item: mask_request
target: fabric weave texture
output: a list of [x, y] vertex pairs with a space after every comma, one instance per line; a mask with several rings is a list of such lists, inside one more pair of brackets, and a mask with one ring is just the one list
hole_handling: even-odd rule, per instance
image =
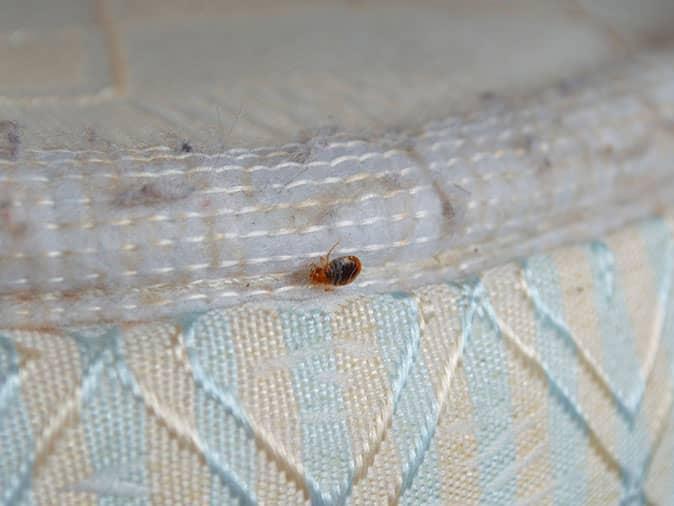
[[655, 217], [600, 239], [510, 263], [461, 282], [439, 283], [412, 291], [349, 298], [326, 310], [277, 309], [252, 305], [187, 314], [170, 322], [70, 328], [59, 331], [3, 330], [0, 337], [0, 489], [3, 504], [457, 504], [671, 504], [674, 499], [674, 435], [672, 428], [674, 304], [672, 297], [673, 221]]

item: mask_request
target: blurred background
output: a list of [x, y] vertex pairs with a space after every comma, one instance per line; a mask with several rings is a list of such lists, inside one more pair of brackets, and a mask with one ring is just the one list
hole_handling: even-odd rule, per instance
[[119, 148], [180, 144], [186, 138], [197, 151], [276, 144], [297, 140], [305, 131], [326, 127], [355, 132], [414, 126], [472, 106], [475, 100], [495, 95], [522, 95], [619, 58], [629, 57], [645, 46], [663, 46], [674, 34], [674, 3], [670, 0], [523, 0], [504, 2], [497, 0], [332, 1], [272, 0], [3, 0], [0, 6], [0, 118], [16, 118], [23, 126], [24, 147]]

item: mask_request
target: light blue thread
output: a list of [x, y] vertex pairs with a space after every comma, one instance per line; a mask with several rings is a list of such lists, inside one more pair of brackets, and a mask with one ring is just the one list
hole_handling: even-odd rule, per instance
[[[436, 401], [430, 376], [420, 352], [421, 338], [421, 310], [415, 299], [406, 294], [397, 293], [392, 296], [382, 296], [375, 298], [372, 305], [373, 317], [376, 323], [379, 354], [388, 373], [392, 399], [392, 417], [388, 437], [393, 439], [403, 460], [403, 471], [406, 464], [404, 456], [412, 450], [418, 439], [418, 428], [423, 426]], [[410, 492], [413, 496], [415, 486], [425, 488], [426, 498], [430, 499], [439, 495], [442, 482], [435, 465], [436, 456], [434, 451], [423, 452], [428, 463], [426, 467], [428, 471], [423, 477], [418, 476], [415, 483], [404, 483], [400, 495], [405, 504], [404, 489], [411, 488]]]
[[[217, 456], [210, 452], [208, 448], [202, 448], [202, 454], [211, 472], [219, 477], [239, 498], [244, 505], [256, 505], [257, 501], [254, 494], [245, 483], [241, 481], [237, 475], [225, 466]], [[114, 369], [117, 377], [122, 385], [144, 406], [146, 405], [141, 389], [133, 373], [125, 363], [118, 334], [116, 334], [113, 352], [114, 354]]]
[[[660, 300], [665, 310], [661, 331], [662, 335], [661, 346], [657, 353], [667, 353], [671, 377], [674, 382], [674, 298], [671, 294], [672, 263], [674, 256], [674, 243], [669, 225], [664, 223], [662, 219], [653, 219], [645, 223], [642, 227], [642, 232], [647, 248], [655, 279], [662, 279], [659, 292]], [[647, 478], [656, 448], [654, 447], [649, 449], [641, 469], [639, 482], [643, 482]], [[674, 416], [674, 405], [663, 421], [666, 425], [667, 418]], [[674, 485], [670, 489], [672, 494], [669, 503], [674, 504]], [[670, 478], [670, 483], [674, 483], [674, 474]]]
[[0, 349], [4, 350], [4, 355], [0, 355], [0, 358], [8, 357], [8, 360], [3, 360], [0, 363], [2, 375], [0, 378], [4, 378], [4, 382], [0, 386], [0, 420], [4, 415], [5, 410], [8, 409], [12, 396], [16, 396], [20, 395], [20, 374], [18, 361], [14, 347], [13, 341], [1, 334], [0, 335]]
[[2, 504], [10, 506], [18, 503], [19, 499], [27, 495], [26, 504], [32, 504], [31, 484], [32, 480], [32, 469], [35, 458], [35, 450], [31, 424], [21, 398], [19, 367], [18, 357], [12, 340], [0, 334], [0, 373], [7, 378], [2, 388], [3, 393], [0, 406], [0, 435], [8, 435], [7, 440], [0, 455], [0, 491], [3, 491]]
[[[70, 334], [78, 345], [83, 366], [83, 375], [86, 379], [82, 383], [80, 417], [91, 466], [95, 473], [103, 472], [108, 468], [126, 469], [134, 468], [141, 473], [128, 477], [130, 482], [143, 486], [145, 465], [138, 466], [136, 462], [143, 462], [144, 444], [144, 410], [130, 397], [124, 398], [124, 391], [115, 380], [112, 365], [115, 348], [118, 344], [119, 332], [115, 327], [101, 327]], [[143, 504], [143, 500], [111, 496], [99, 496], [98, 501], [100, 505], [118, 505]]]
[[[672, 278], [674, 274], [674, 242], [668, 226], [659, 219], [649, 221], [643, 226], [641, 231], [644, 238], [653, 272], [654, 279], [661, 281], [658, 287], [658, 303], [664, 310], [662, 325], [658, 338], [660, 346], [655, 351], [656, 355], [662, 348], [673, 350], [674, 338], [674, 331], [668, 331], [674, 327], [668, 325], [674, 315], [674, 299], [671, 295], [672, 291]], [[672, 356], [670, 361], [674, 380], [674, 356]], [[652, 373], [652, 370], [647, 373]]]
[[[527, 278], [528, 274], [526, 268], [524, 271], [527, 284], [525, 288], [537, 314], [547, 322], [552, 328], [556, 328], [559, 333], [573, 348], [577, 356], [583, 357], [583, 360], [587, 361], [573, 336], [573, 334], [564, 321], [553, 312], [546, 304], [536, 288], [535, 283]], [[609, 378], [606, 378], [606, 388], [611, 397], [625, 416], [631, 419], [634, 415], [634, 408], [628, 405], [624, 400], [625, 394], [620, 387], [612, 384]]]
[[[550, 365], [557, 375], [560, 382], [566, 386], [570, 395], [577, 399], [577, 385], [578, 363], [577, 348], [573, 346], [570, 339], [559, 339], [559, 328], [551, 325], [551, 321], [537, 309], [546, 306], [558, 321], [563, 321], [563, 296], [560, 289], [559, 277], [554, 262], [548, 257], [540, 256], [531, 258], [524, 262], [523, 269], [527, 285], [536, 287], [531, 296], [536, 298], [533, 302], [536, 313], [537, 335], [537, 347], [540, 351], [541, 359]], [[573, 504], [584, 504], [586, 500], [586, 474], [583, 469], [585, 451], [578, 451], [587, 445], [586, 425], [574, 423], [573, 419], [567, 421], [563, 404], [548, 402], [548, 431], [554, 482], [554, 494], [555, 504], [562, 506]]]
[[590, 248], [595, 256], [597, 285], [601, 287], [603, 294], [610, 303], [613, 298], [615, 287], [615, 258], [612, 252], [604, 242], [600, 241], [591, 241]]
[[[249, 417], [238, 401], [229, 389], [221, 389], [216, 385], [212, 381], [204, 371], [198, 359], [197, 355], [194, 331], [194, 324], [199, 314], [185, 316], [181, 321], [182, 335], [187, 355], [189, 359], [193, 377], [195, 384], [200, 388], [212, 399], [221, 404], [227, 413], [234, 418], [237, 423], [245, 430], [249, 438], [254, 438], [259, 437], [253, 432], [252, 424]], [[311, 493], [319, 494], [319, 488], [315, 481], [309, 477], [305, 477], [306, 483]], [[269, 447], [273, 447], [268, 441], [263, 442]]]
[[[513, 476], [499, 488], [497, 478], [504, 469], [516, 464], [517, 457], [512, 420], [512, 407], [505, 349], [500, 329], [495, 318], [490, 318], [486, 310], [490, 306], [487, 294], [481, 282], [477, 281], [478, 307], [473, 322], [470, 338], [466, 343], [463, 355], [463, 362], [467, 385], [473, 406], [475, 428], [478, 444], [481, 491], [481, 503], [489, 505], [513, 504], [516, 499], [517, 479]], [[493, 444], [502, 438], [501, 444]]]
[[[231, 470], [237, 474], [241, 480], [247, 483], [254, 483], [258, 455], [254, 440], [250, 440], [250, 433], [237, 422], [235, 418], [227, 414], [221, 403], [217, 402], [201, 389], [196, 389], [193, 408], [197, 430], [206, 445], [224, 461], [229, 463]], [[234, 345], [231, 332], [232, 322], [228, 312], [219, 310], [205, 313], [195, 313], [186, 315], [181, 318], [181, 329], [190, 326], [194, 329], [196, 348], [199, 364], [218, 390], [230, 389], [236, 397], [237, 379], [237, 366]], [[211, 506], [219, 506], [224, 503], [231, 492], [218, 480], [211, 480], [210, 502]]]
[[[588, 418], [581, 406], [573, 402], [569, 391], [562, 385], [558, 382], [547, 364], [541, 361], [533, 361], [532, 363], [541, 370], [549, 384], [552, 392], [558, 397], [560, 401], [566, 408], [569, 414], [578, 420], [585, 428], [588, 433], [597, 441], [601, 441], [588, 422]], [[631, 478], [631, 472], [619, 461], [616, 462], [622, 483], [628, 483]], [[490, 303], [483, 302], [482, 307], [487, 315], [492, 321], [498, 327], [498, 319]]]
[[[608, 293], [603, 280], [606, 276], [604, 271], [608, 262], [606, 258], [612, 258], [613, 254], [603, 243], [595, 241], [591, 244], [589, 257], [591, 269], [595, 279], [595, 298], [602, 339], [603, 359], [603, 367], [615, 383], [620, 383], [625, 391], [632, 385], [638, 386], [633, 392], [643, 391], [644, 380], [637, 358], [634, 333], [628, 310], [620, 284], [620, 279], [614, 275], [613, 291]], [[628, 417], [623, 421], [618, 416], [616, 428], [616, 450], [623, 467], [628, 471], [624, 485], [627, 493], [636, 486], [647, 445], [647, 440], [643, 424], [643, 413], [636, 412], [634, 416]]]
[[[644, 240], [653, 271], [653, 278], [659, 282], [657, 289], [658, 303], [664, 312], [662, 326], [660, 330], [661, 334], [657, 339], [663, 339], [655, 353], [666, 353], [669, 348], [667, 338], [674, 335], [669, 329], [674, 328], [670, 323], [674, 314], [672, 310], [671, 288], [672, 268], [674, 252], [672, 237], [668, 226], [659, 219], [652, 219], [640, 227], [641, 234]], [[656, 447], [652, 446], [646, 449], [645, 455], [632, 485], [632, 489], [636, 489], [643, 496], [643, 483], [647, 477]], [[642, 423], [635, 424], [634, 431], [640, 430], [645, 434], [646, 430]], [[652, 440], [656, 443], [655, 438], [658, 434], [652, 434]], [[646, 371], [650, 377], [654, 363], [650, 371]], [[630, 495], [629, 487], [626, 492], [626, 496]], [[670, 352], [670, 365], [672, 362], [672, 356]]]
[[620, 502], [620, 506], [644, 506], [647, 504], [646, 499], [643, 489], [644, 488], [638, 487], [637, 488], [629, 489], [622, 498]]
[[[92, 356], [92, 360], [83, 375], [80, 386], [80, 396], [83, 403], [88, 399], [96, 388], [100, 377], [104, 369], [105, 347]], [[29, 486], [32, 475], [32, 469], [37, 456], [34, 449], [26, 463], [20, 470], [18, 474], [19, 479], [16, 487], [12, 488], [10, 487], [5, 495], [8, 497], [6, 504], [13, 504], [21, 498]]]
[[[348, 425], [344, 416], [345, 406], [340, 386], [337, 382], [322, 382], [315, 379], [325, 372], [336, 373], [336, 365], [332, 346], [327, 346], [324, 353], [299, 355], [300, 359], [289, 367], [292, 377], [292, 382], [299, 410], [302, 439], [302, 459], [306, 473], [315, 481], [322, 484], [319, 494], [311, 496], [312, 504], [335, 504], [348, 493], [352, 483], [353, 463]], [[332, 343], [330, 315], [322, 311], [316, 310], [307, 312], [289, 311], [281, 311], [279, 315], [288, 354], [295, 354], [309, 348]], [[330, 485], [333, 480], [339, 481], [330, 491]]]
[[[102, 327], [74, 333], [70, 334], [78, 346], [83, 367], [83, 377], [80, 404], [80, 418], [90, 461], [94, 473], [99, 473], [111, 468], [137, 470], [136, 475], [127, 477], [129, 481], [137, 485], [144, 485], [144, 410], [130, 397], [124, 398], [124, 391], [115, 380], [112, 367], [115, 349], [118, 345], [119, 333], [115, 327]], [[99, 496], [98, 503], [102, 505], [118, 505], [143, 504], [143, 500], [111, 496]]]
[[[403, 465], [402, 476], [401, 496], [409, 489], [415, 478], [421, 466], [433, 440], [437, 426], [440, 414], [440, 399], [433, 399], [431, 411], [427, 415], [418, 437], [414, 446], [405, 457]], [[463, 344], [461, 348], [465, 348], [466, 342], [472, 332], [473, 319], [479, 304], [479, 298], [482, 290], [480, 284], [475, 284], [469, 285], [467, 284], [460, 287], [470, 292], [470, 296], [467, 309], [464, 310], [462, 317], [463, 322], [461, 339]]]
[[610, 249], [602, 241], [593, 241], [590, 245], [590, 265], [595, 279], [597, 308], [603, 340], [604, 361], [603, 366], [613, 384], [612, 388], [626, 399], [625, 404], [628, 408], [628, 419], [632, 423], [639, 400], [638, 394], [644, 391], [645, 383], [640, 373], [640, 367], [636, 360], [635, 338], [628, 311], [622, 292], [617, 285], [614, 256]]
[[[642, 234], [645, 240], [656, 280], [660, 280], [657, 290], [657, 304], [665, 311], [662, 328], [659, 329], [660, 335], [656, 337], [658, 345], [654, 352], [655, 354], [659, 353], [665, 336], [665, 323], [670, 312], [670, 302], [672, 279], [674, 272], [674, 248], [669, 231], [660, 220], [653, 220], [648, 222], [646, 226], [642, 227]], [[643, 400], [648, 379], [653, 371], [654, 364], [648, 364], [650, 369], [635, 390], [635, 401], [634, 411], [639, 412]]]
[[[405, 339], [405, 345], [399, 367], [394, 369], [400, 374], [393, 375], [392, 384], [392, 418], [397, 414], [402, 393], [408, 380], [409, 375], [418, 355], [420, 341], [419, 337], [418, 326], [412, 325], [404, 325], [397, 328], [411, 329], [412, 335], [412, 339]], [[353, 484], [353, 478], [356, 472], [353, 461], [349, 463], [349, 472], [345, 479], [337, 488], [323, 495], [321, 500], [327, 501], [327, 504], [344, 504], [352, 492]], [[398, 292], [388, 295], [393, 299], [405, 301], [405, 304], [410, 304], [411, 300], [408, 293]], [[389, 351], [393, 351], [391, 347], [385, 346], [382, 351], [385, 356]], [[371, 441], [372, 448], [377, 448], [381, 441]], [[412, 320], [418, 323], [418, 316], [414, 315]]]
[[[672, 272], [663, 267], [663, 264], [672, 263], [672, 234], [669, 225], [659, 219], [650, 221], [645, 228], [646, 242], [650, 258], [656, 272]], [[674, 298], [670, 294], [667, 303], [667, 307], [662, 327], [663, 340], [661, 353], [667, 353], [672, 382], [674, 379]], [[654, 447], [649, 452], [641, 472], [642, 480], [647, 477], [654, 454]], [[667, 258], [663, 256], [661, 242], [658, 238], [664, 236], [668, 246], [664, 249], [667, 253]], [[671, 497], [668, 504], [674, 504], [674, 486], [670, 486]], [[670, 422], [674, 416], [674, 404], [668, 415]], [[670, 483], [674, 483], [674, 472], [670, 477]], [[663, 476], [663, 480], [668, 479]]]
[[195, 318], [190, 317], [182, 320], [183, 324], [182, 329], [183, 340], [193, 373], [193, 378], [198, 386], [204, 389], [207, 394], [224, 406], [228, 414], [234, 417], [241, 426], [248, 432], [249, 436], [254, 437], [254, 435], [249, 417], [241, 407], [238, 401], [229, 388], [221, 388], [214, 383], [206, 373], [200, 363], [194, 335], [194, 326]]

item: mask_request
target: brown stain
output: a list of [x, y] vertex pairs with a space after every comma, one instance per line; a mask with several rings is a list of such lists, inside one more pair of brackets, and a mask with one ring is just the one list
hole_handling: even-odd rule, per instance
[[298, 146], [294, 146], [288, 150], [290, 153], [288, 159], [292, 162], [300, 164], [305, 164], [309, 158], [311, 153], [310, 148], [305, 144], [303, 144]]
[[184, 199], [196, 190], [194, 186], [183, 180], [163, 180], [140, 184], [140, 186], [125, 189], [115, 195], [112, 200], [113, 204], [117, 207], [132, 207], [162, 203], [167, 203]]
[[556, 88], [559, 94], [563, 97], [569, 97], [573, 95], [584, 87], [588, 85], [588, 80], [587, 76], [578, 76], [571, 78], [565, 78], [558, 81]]
[[[253, 198], [255, 192], [254, 190], [255, 186], [253, 182], [253, 174], [249, 171], [244, 171], [241, 177], [242, 182], [242, 186], [245, 188], [244, 195], [249, 198]], [[248, 164], [246, 167], [250, 167]]]
[[487, 90], [478, 94], [478, 97], [481, 101], [488, 102], [495, 100], [497, 98], [497, 94], [496, 93], [492, 91]]
[[443, 233], [450, 236], [456, 229], [459, 224], [463, 221], [466, 210], [465, 205], [470, 196], [470, 192], [458, 184], [452, 184], [445, 188], [430, 168], [424, 157], [418, 151], [414, 146], [406, 150], [412, 159], [419, 166], [429, 179], [433, 188], [441, 203], [442, 216], [444, 217], [443, 228]]
[[17, 222], [12, 212], [12, 202], [8, 200], [5, 200], [0, 202], [0, 230], [3, 230], [15, 239], [19, 239], [25, 236], [29, 226], [24, 222]]
[[532, 151], [537, 141], [537, 139], [534, 135], [530, 134], [525, 134], [514, 138], [510, 143], [513, 148], [517, 150], [523, 150], [529, 153]]
[[85, 129], [85, 137], [88, 143], [92, 144], [96, 143], [98, 139], [98, 135], [96, 130], [92, 127], [89, 127]]
[[2, 120], [0, 123], [0, 159], [9, 160], [15, 160], [17, 159], [21, 143], [19, 128], [17, 122], [6, 120]]
[[14, 340], [13, 344], [15, 350], [19, 356], [19, 366], [23, 368], [30, 362], [35, 360], [39, 360], [42, 356], [42, 352], [38, 349], [19, 342]]
[[147, 306], [153, 306], [163, 301], [165, 298], [164, 290], [169, 289], [172, 285], [167, 286], [169, 287], [159, 288], [147, 287], [141, 290], [139, 294], [140, 304]]
[[216, 217], [212, 216], [207, 216], [204, 220], [207, 230], [208, 243], [205, 246], [207, 250], [207, 255], [210, 260], [210, 267], [215, 270], [221, 264], [222, 260], [221, 251], [218, 245], [223, 241], [219, 241], [217, 236], [216, 221]]

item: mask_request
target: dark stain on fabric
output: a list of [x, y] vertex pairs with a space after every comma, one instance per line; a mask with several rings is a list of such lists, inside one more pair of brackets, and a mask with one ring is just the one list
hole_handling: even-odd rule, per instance
[[496, 93], [487, 90], [482, 92], [478, 95], [480, 100], [483, 101], [492, 101], [496, 99], [497, 97]]
[[19, 128], [16, 122], [12, 121], [4, 120], [0, 122], [0, 159], [11, 160], [15, 160], [18, 155], [21, 143]]
[[587, 76], [578, 76], [573, 78], [568, 78], [560, 80], [557, 85], [557, 88], [561, 96], [570, 96], [575, 93], [582, 88], [587, 85]]
[[85, 131], [85, 136], [87, 140], [90, 144], [94, 144], [96, 143], [98, 139], [98, 135], [95, 129], [91, 127], [87, 127]]
[[447, 184], [437, 172], [431, 169], [425, 157], [419, 151], [413, 141], [407, 139], [399, 142], [396, 148], [404, 150], [426, 176], [430, 182], [440, 201], [443, 216], [445, 219], [445, 233], [450, 234], [454, 233], [455, 228], [458, 223], [463, 222], [466, 212], [468, 199], [470, 195], [469, 191], [455, 183]]
[[17, 222], [12, 210], [12, 203], [8, 200], [0, 201], [0, 230], [3, 230], [15, 238], [19, 238], [25, 235], [27, 228], [26, 223], [21, 222]]
[[187, 197], [194, 191], [194, 187], [184, 181], [166, 180], [144, 183], [138, 187], [125, 189], [114, 197], [113, 202], [115, 206], [122, 207], [131, 207], [143, 205], [150, 205], [164, 202], [167, 203], [183, 199]]

